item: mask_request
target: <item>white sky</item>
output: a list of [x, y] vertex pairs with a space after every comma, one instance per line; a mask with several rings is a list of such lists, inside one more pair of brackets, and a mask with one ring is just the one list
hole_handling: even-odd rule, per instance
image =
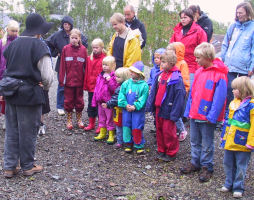
[[219, 22], [228, 23], [228, 22], [232, 23], [234, 20], [235, 16], [235, 12], [236, 6], [240, 3], [244, 1], [242, 0], [189, 0], [189, 5], [199, 5], [201, 9], [202, 10], [206, 13], [207, 13], [210, 18], [215, 20]]

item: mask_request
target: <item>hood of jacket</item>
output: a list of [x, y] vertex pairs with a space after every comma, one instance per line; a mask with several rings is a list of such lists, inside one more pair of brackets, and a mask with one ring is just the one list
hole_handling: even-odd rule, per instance
[[64, 29], [63, 26], [64, 23], [69, 23], [71, 26], [71, 30], [73, 27], [74, 22], [72, 17], [68, 16], [64, 16], [61, 22], [61, 29]]
[[209, 67], [203, 70], [205, 71], [208, 70], [206, 71], [210, 70], [214, 70], [221, 71], [219, 72], [226, 74], [226, 76], [228, 72], [228, 68], [220, 59], [216, 58], [215, 58], [213, 62], [213, 66]]
[[201, 12], [201, 15], [199, 19], [198, 18], [198, 23], [199, 23], [209, 18], [208, 17], [204, 12]]
[[166, 49], [164, 48], [161, 48], [157, 49], [154, 53], [152, 57], [152, 62], [154, 67], [159, 68], [161, 67], [157, 65], [154, 63], [154, 54], [156, 53], [162, 55], [164, 52], [165, 54]]
[[173, 44], [174, 46], [177, 58], [177, 62], [178, 61], [184, 60], [185, 51], [185, 47], [183, 43], [179, 42], [174, 42]]

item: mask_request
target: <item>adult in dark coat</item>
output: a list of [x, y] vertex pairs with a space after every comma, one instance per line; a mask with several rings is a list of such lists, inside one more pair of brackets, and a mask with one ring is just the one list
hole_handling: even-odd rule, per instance
[[[52, 56], [54, 57], [58, 56], [57, 62], [56, 65], [55, 70], [58, 74], [59, 76], [59, 70], [62, 50], [65, 45], [69, 44], [69, 34], [73, 27], [73, 20], [70, 16], [66, 16], [62, 19], [61, 24], [61, 30], [60, 30], [56, 32], [48, 38], [47, 37], [46, 41], [50, 49]], [[60, 115], [64, 115], [64, 87], [58, 85], [57, 92], [57, 104], [58, 114]], [[88, 46], [88, 42], [87, 38], [83, 35], [81, 36], [82, 44], [87, 48]]]
[[197, 24], [201, 26], [202, 29], [206, 32], [207, 36], [207, 41], [210, 42], [213, 34], [213, 24], [212, 22], [206, 14], [202, 11], [201, 10], [199, 6], [198, 5], [194, 6], [196, 5], [191, 5], [189, 8], [193, 11], [194, 15], [194, 19]]
[[139, 29], [140, 33], [141, 31], [143, 42], [142, 40], [141, 49], [145, 47], [146, 43], [147, 35], [144, 24], [135, 16], [135, 11], [133, 6], [131, 5], [127, 5], [124, 9], [125, 20], [126, 22], [125, 24], [128, 28], [129, 26], [132, 30]]
[[33, 13], [26, 18], [26, 28], [20, 37], [19, 37], [10, 44], [4, 52], [4, 56], [7, 62], [5, 74], [4, 76], [22, 80], [22, 84], [12, 96], [5, 96], [6, 104], [6, 126], [4, 150], [4, 176], [7, 178], [11, 178], [19, 172], [18, 165], [19, 161], [24, 175], [29, 176], [42, 171], [44, 167], [34, 164], [34, 158], [37, 134], [39, 129], [42, 111], [42, 106], [45, 102], [43, 91], [43, 88], [48, 90], [53, 81], [54, 75], [49, 51], [46, 44], [40, 40], [40, 36], [48, 32], [52, 25], [53, 24], [47, 23], [39, 14]]

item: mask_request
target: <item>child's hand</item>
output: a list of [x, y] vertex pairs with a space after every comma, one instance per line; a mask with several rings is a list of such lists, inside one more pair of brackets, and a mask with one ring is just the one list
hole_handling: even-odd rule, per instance
[[108, 82], [110, 80], [111, 76], [107, 76], [106, 79]]
[[130, 105], [131, 112], [135, 111], [135, 106], [133, 104], [131, 107]]
[[43, 87], [43, 86], [42, 82], [40, 82], [37, 84], [41, 87]]
[[101, 105], [103, 108], [107, 108], [107, 104], [106, 103], [102, 103]]
[[131, 112], [131, 105], [128, 104], [126, 107], [126, 110], [129, 112]]

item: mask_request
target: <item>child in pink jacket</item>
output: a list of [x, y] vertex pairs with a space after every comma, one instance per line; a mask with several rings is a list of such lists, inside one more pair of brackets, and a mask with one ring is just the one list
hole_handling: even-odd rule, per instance
[[102, 107], [102, 104], [105, 103], [110, 100], [112, 95], [114, 94], [115, 90], [118, 86], [114, 72], [116, 64], [115, 59], [115, 58], [111, 56], [108, 56], [103, 59], [102, 64], [103, 71], [99, 74], [94, 91], [94, 93], [92, 101], [92, 107], [94, 107], [98, 106], [99, 123], [100, 131], [99, 135], [97, 137], [93, 137], [95, 141], [103, 140], [106, 136], [107, 132], [108, 129], [109, 133], [109, 136], [107, 142], [109, 144], [113, 144], [114, 142], [115, 128], [113, 120], [113, 109], [105, 108]]

